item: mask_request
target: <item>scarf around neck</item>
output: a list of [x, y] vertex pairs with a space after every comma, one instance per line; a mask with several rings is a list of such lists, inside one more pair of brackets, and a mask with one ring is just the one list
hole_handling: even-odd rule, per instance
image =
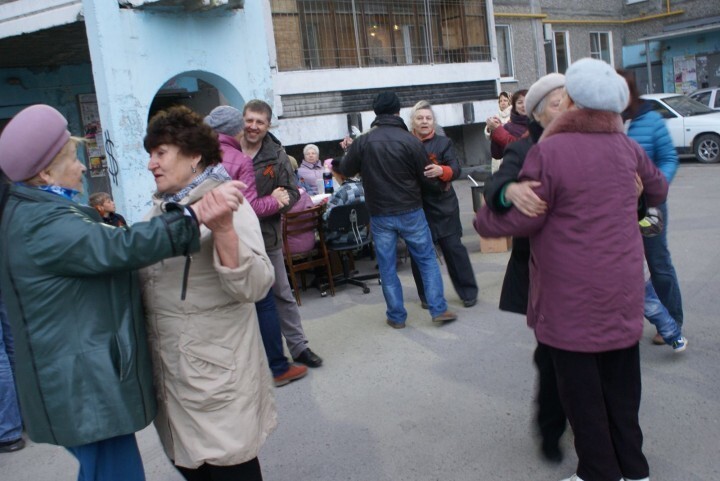
[[55, 185], [47, 185], [33, 186], [26, 184], [22, 182], [17, 182], [14, 184], [19, 185], [24, 187], [33, 188], [58, 195], [67, 199], [73, 201], [73, 198], [79, 194], [79, 191], [69, 188], [67, 188]]
[[424, 141], [432, 139], [435, 135], [435, 129], [433, 128], [427, 135], [423, 136], [418, 132], [417, 134], [414, 130], [413, 133], [417, 139], [418, 138], [420, 141], [424, 142]]
[[158, 195], [164, 202], [178, 202], [184, 198], [197, 186], [207, 179], [212, 179], [220, 181], [224, 181], [231, 180], [231, 178], [225, 169], [221, 164], [217, 164], [208, 167], [191, 181], [186, 187], [175, 193], [158, 193]]

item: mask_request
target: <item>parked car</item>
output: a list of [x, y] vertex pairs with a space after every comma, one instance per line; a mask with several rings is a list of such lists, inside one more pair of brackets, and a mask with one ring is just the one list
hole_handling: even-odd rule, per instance
[[687, 96], [715, 110], [720, 110], [720, 87], [712, 87], [697, 90]]
[[680, 156], [693, 155], [700, 163], [715, 163], [720, 161], [720, 112], [717, 112], [685, 95], [668, 93], [643, 95], [640, 97], [649, 102], [652, 106], [665, 120], [672, 139]]

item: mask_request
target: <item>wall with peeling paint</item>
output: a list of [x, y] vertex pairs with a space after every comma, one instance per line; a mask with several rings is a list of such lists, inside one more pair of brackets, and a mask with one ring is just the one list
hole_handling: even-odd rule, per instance
[[[3, 82], [0, 92], [0, 119], [9, 119], [21, 110], [31, 105], [42, 103], [53, 106], [61, 112], [68, 121], [68, 128], [73, 136], [83, 136], [76, 95], [94, 92], [94, 88], [91, 67], [88, 63], [84, 65], [64, 66], [53, 68], [22, 68], [0, 69], [0, 78]], [[82, 202], [88, 196], [85, 194], [79, 198]], [[82, 158], [84, 156], [80, 148]]]
[[142, 145], [149, 108], [155, 95], [164, 83], [178, 75], [195, 76], [215, 85], [231, 105], [239, 107], [248, 99], [258, 97], [270, 100], [271, 80], [265, 26], [265, 2], [245, 2], [245, 9], [187, 13], [180, 8], [167, 11], [120, 9], [116, 3], [103, 0], [83, 0], [84, 12], [98, 103], [103, 128], [109, 131], [115, 146], [115, 155], [119, 163], [119, 187], [114, 187], [114, 194], [119, 211], [126, 213], [131, 221], [138, 221], [149, 207], [155, 181], [146, 169], [147, 157]]

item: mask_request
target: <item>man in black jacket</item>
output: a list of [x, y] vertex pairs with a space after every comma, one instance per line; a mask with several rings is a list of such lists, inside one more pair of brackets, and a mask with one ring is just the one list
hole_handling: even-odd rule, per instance
[[396, 253], [398, 236], [404, 239], [413, 258], [419, 267], [425, 289], [426, 299], [434, 323], [442, 323], [455, 320], [457, 316], [448, 310], [444, 296], [442, 279], [436, 258], [430, 231], [422, 207], [421, 188], [437, 189], [437, 179], [428, 179], [423, 175], [428, 159], [421, 142], [408, 132], [406, 125], [399, 116], [400, 102], [396, 94], [384, 91], [375, 98], [373, 108], [377, 116], [372, 125], [372, 129], [352, 143], [348, 152], [341, 162], [339, 169], [343, 175], [350, 177], [360, 173], [363, 181], [367, 206], [371, 216], [371, 230], [375, 244], [383, 291], [387, 307], [387, 324], [394, 328], [404, 328], [407, 315], [403, 302], [402, 288], [396, 270]]

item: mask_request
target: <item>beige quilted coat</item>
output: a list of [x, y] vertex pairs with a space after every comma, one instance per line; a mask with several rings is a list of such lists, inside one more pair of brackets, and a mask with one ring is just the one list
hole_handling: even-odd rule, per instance
[[[260, 335], [254, 302], [261, 300], [268, 292], [274, 280], [273, 268], [266, 254], [258, 220], [249, 204], [244, 202], [234, 216], [234, 223], [239, 236], [240, 268], [232, 269], [221, 266], [213, 245], [211, 232], [206, 227], [201, 227], [201, 250], [192, 257], [186, 300], [180, 300], [185, 257], [178, 257], [166, 260], [142, 270], [143, 295], [158, 403], [158, 413], [155, 424], [166, 453], [179, 467], [196, 468], [204, 463], [216, 465], [232, 465], [242, 463], [256, 457], [260, 448], [277, 424], [271, 375]], [[192, 203], [219, 183], [213, 180], [207, 180], [191, 191], [182, 203]], [[152, 217], [161, 213], [158, 199], [147, 217]]]

